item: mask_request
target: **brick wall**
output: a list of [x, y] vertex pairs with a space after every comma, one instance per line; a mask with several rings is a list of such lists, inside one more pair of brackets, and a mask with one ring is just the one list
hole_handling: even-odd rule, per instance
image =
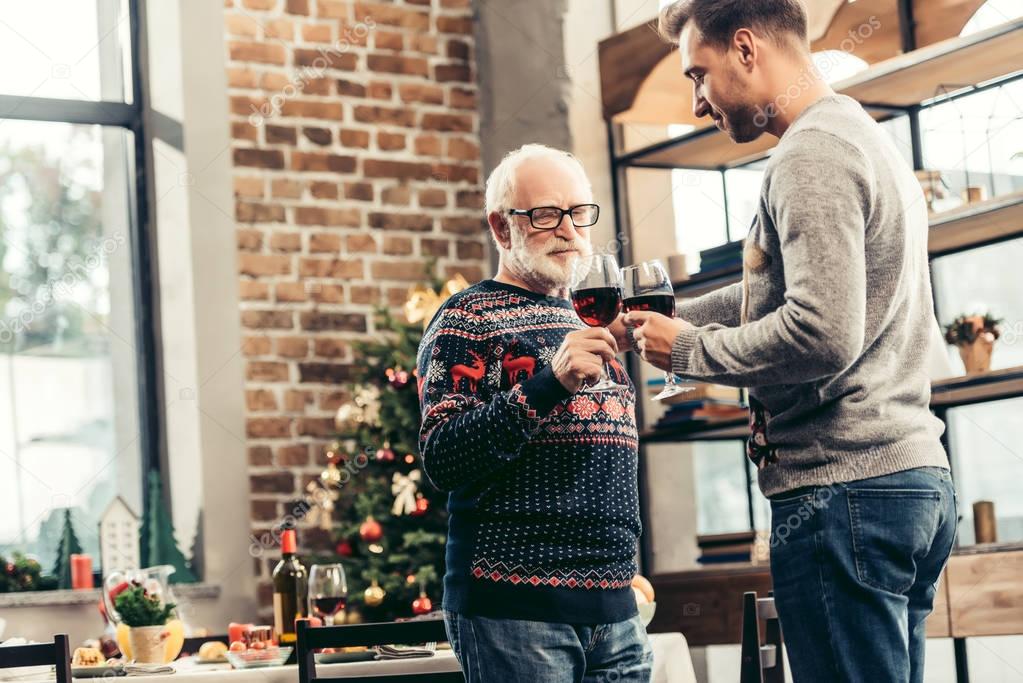
[[[252, 528], [257, 538], [281, 520], [300, 498], [305, 483], [322, 469], [322, 452], [331, 435], [333, 412], [346, 397], [338, 390], [351, 371], [350, 340], [373, 331], [372, 309], [375, 304], [403, 305], [408, 286], [423, 277], [426, 259], [436, 257], [442, 274], [462, 273], [472, 282], [485, 276], [485, 233], [483, 219], [472, 18], [470, 0], [395, 0], [389, 3], [336, 0], [225, 0], [236, 220], [246, 377], [247, 435]], [[270, 603], [270, 573], [275, 553], [270, 549], [256, 564], [261, 606]], [[305, 547], [326, 543], [325, 537], [310, 529], [301, 534]]]

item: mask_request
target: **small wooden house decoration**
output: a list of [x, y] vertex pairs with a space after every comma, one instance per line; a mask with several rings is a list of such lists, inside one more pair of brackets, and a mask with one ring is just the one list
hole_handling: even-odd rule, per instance
[[140, 546], [139, 542], [141, 525], [139, 516], [134, 513], [122, 497], [117, 496], [111, 502], [100, 518], [99, 531], [100, 553], [100, 562], [103, 575], [116, 571], [140, 570]]

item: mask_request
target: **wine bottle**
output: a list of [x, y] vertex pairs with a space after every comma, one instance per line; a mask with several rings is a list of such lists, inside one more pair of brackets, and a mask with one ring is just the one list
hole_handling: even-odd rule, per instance
[[282, 558], [275, 568], [272, 575], [273, 585], [274, 631], [278, 645], [294, 645], [296, 641], [296, 619], [306, 617], [308, 578], [306, 569], [295, 556], [296, 546], [295, 529], [286, 529], [283, 533], [281, 546]]

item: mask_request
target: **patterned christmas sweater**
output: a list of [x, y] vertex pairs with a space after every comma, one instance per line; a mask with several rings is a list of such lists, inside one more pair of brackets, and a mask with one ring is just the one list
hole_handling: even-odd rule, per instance
[[438, 488], [449, 491], [449, 526], [444, 583], [444, 609], [471, 615], [567, 623], [612, 623], [633, 617], [637, 611], [631, 585], [640, 530], [637, 483], [637, 438], [634, 388], [619, 361], [611, 362], [611, 376], [630, 388], [613, 392], [568, 394], [549, 365], [567, 333], [584, 327], [569, 302], [487, 279], [451, 297], [433, 318], [421, 342], [417, 361], [422, 418], [420, 448], [426, 473]]

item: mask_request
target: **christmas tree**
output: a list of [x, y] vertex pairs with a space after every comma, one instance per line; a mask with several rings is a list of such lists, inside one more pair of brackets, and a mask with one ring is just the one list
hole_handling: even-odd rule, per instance
[[176, 570], [169, 577], [170, 583], [191, 583], [197, 580], [191, 570], [185, 557], [177, 545], [172, 521], [163, 500], [161, 480], [158, 472], [150, 472], [148, 476], [148, 495], [140, 533], [141, 539], [141, 563], [144, 568], [160, 565], [172, 565]]
[[65, 508], [61, 536], [58, 546], [56, 561], [52, 573], [56, 577], [59, 589], [68, 589], [72, 588], [71, 563], [71, 554], [82, 554], [82, 548], [73, 528], [70, 508]]
[[424, 324], [448, 294], [468, 285], [461, 278], [444, 284], [434, 279], [430, 288], [420, 287], [411, 292], [404, 320], [387, 309], [379, 309], [375, 320], [379, 338], [353, 344], [354, 365], [359, 371], [354, 383], [344, 388], [352, 399], [340, 407], [336, 416], [337, 440], [327, 452], [327, 467], [318, 481], [308, 485], [311, 521], [335, 533], [337, 560], [345, 566], [349, 589], [347, 621], [385, 621], [425, 613], [440, 607], [447, 522], [446, 495], [434, 488], [425, 476], [417, 449], [420, 417], [415, 371], [416, 357]]

